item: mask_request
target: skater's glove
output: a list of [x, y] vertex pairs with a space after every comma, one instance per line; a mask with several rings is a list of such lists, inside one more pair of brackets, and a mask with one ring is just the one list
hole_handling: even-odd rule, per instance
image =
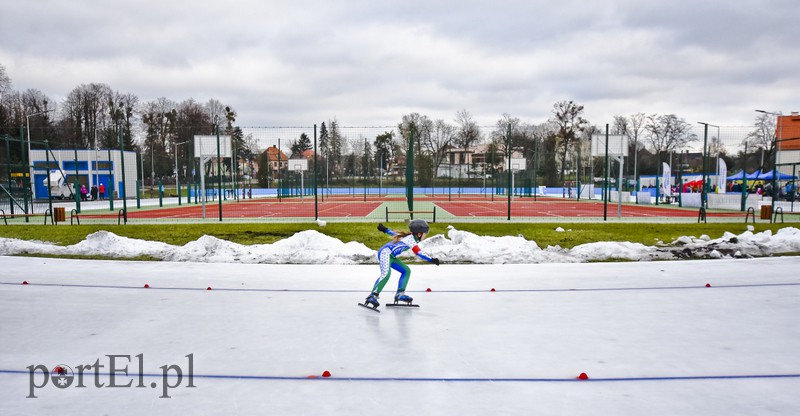
[[378, 230], [385, 233], [387, 232], [388, 228], [386, 227], [381, 223], [379, 223], [377, 227]]
[[437, 258], [433, 258], [431, 259], [431, 263], [432, 263], [438, 266], [439, 264], [440, 266], [440, 260]]

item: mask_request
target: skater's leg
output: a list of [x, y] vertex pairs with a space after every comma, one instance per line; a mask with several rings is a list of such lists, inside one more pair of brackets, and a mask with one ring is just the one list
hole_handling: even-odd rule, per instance
[[410, 269], [405, 263], [393, 256], [392, 255], [391, 262], [391, 268], [400, 272], [400, 277], [398, 285], [398, 292], [405, 292], [410, 276]]
[[380, 268], [380, 274], [373, 287], [372, 292], [376, 294], [380, 294], [390, 278], [391, 270], [390, 266], [391, 262], [391, 250], [387, 249], [381, 249], [378, 253], [378, 257]]

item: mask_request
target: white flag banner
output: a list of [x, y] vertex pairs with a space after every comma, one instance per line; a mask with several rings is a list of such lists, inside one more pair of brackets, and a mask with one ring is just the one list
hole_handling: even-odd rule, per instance
[[727, 165], [723, 159], [719, 158], [717, 168], [717, 193], [725, 193], [726, 189]]
[[662, 182], [661, 187], [663, 191], [663, 195], [667, 196], [671, 196], [671, 170], [670, 166], [666, 163], [662, 161], [663, 165]]

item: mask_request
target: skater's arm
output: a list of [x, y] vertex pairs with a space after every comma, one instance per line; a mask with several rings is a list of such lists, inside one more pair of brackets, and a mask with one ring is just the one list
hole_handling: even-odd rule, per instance
[[379, 223], [377, 229], [378, 227], [378, 230], [387, 234], [391, 236], [395, 236], [398, 234], [397, 233], [390, 229], [386, 227], [381, 223]]
[[418, 245], [416, 245], [412, 247], [412, 252], [420, 258], [426, 261], [434, 264], [438, 266], [440, 262], [438, 258], [432, 258], [428, 256], [422, 252]]

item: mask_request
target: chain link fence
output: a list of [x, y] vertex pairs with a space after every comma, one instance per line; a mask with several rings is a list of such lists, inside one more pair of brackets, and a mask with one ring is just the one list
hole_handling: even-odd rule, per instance
[[[799, 212], [795, 182], [800, 156], [800, 143], [779, 133], [760, 135], [757, 126], [723, 127], [701, 124], [687, 127], [679, 133], [642, 129], [636, 133], [605, 126], [588, 128], [571, 135], [549, 125], [502, 125], [477, 128], [469, 141], [457, 129], [444, 126], [412, 126], [342, 127], [334, 123], [299, 127], [244, 127], [220, 132], [220, 136], [232, 136], [231, 158], [198, 157], [193, 143], [197, 133], [216, 135], [215, 130], [195, 128], [167, 136], [163, 145], [128, 149], [49, 149], [51, 157], [39, 150], [47, 147], [44, 142], [32, 141], [32, 151], [25, 149], [27, 133], [21, 128], [19, 137], [4, 136], [0, 208], [6, 213], [36, 213], [52, 205], [75, 211], [83, 222], [120, 221], [120, 208], [128, 221], [192, 221], [203, 220], [276, 221], [346, 220], [395, 221], [420, 218], [437, 221], [561, 220], [565, 219], [599, 221], [616, 218], [635, 220], [743, 220], [748, 212], [762, 214], [769, 205], [769, 221], [777, 220], [777, 212], [791, 217]], [[87, 196], [73, 193], [65, 200], [56, 200], [49, 186], [37, 192], [41, 176], [29, 177], [35, 167], [45, 173], [47, 168], [61, 170], [69, 187], [91, 189]], [[107, 189], [106, 193], [93, 193], [102, 181]], [[126, 174], [115, 169], [124, 161], [128, 164]], [[616, 144], [606, 153], [602, 151], [604, 142]], [[41, 133], [31, 130], [32, 138]]]

